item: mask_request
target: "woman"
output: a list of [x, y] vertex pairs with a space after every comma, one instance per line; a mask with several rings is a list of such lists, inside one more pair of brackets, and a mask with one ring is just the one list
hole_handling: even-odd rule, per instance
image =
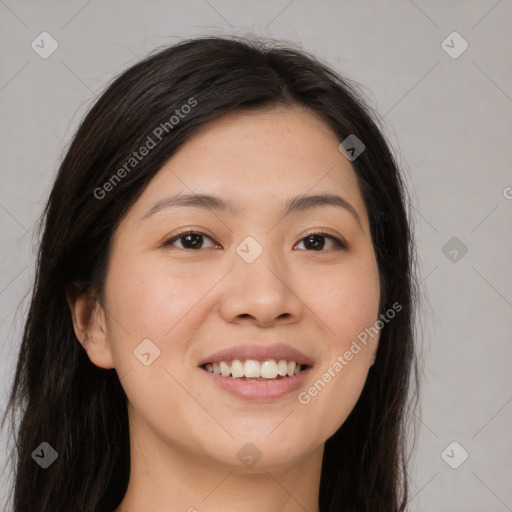
[[44, 225], [34, 288], [9, 405], [13, 424], [17, 407], [23, 406], [21, 424], [15, 429], [17, 444], [13, 506], [15, 511], [228, 511], [233, 509], [277, 511], [404, 511], [407, 501], [406, 433], [408, 424], [408, 393], [417, 398], [417, 376], [414, 346], [414, 308], [417, 294], [413, 241], [405, 207], [407, 198], [399, 170], [370, 110], [349, 83], [312, 56], [288, 46], [228, 37], [206, 37], [187, 40], [149, 56], [114, 79], [83, 120], [61, 165], [42, 218]]

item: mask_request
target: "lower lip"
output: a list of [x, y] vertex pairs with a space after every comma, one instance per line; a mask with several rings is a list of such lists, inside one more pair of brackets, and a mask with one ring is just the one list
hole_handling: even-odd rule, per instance
[[258, 401], [264, 401], [284, 397], [301, 386], [307, 378], [312, 368], [311, 366], [299, 373], [299, 374], [275, 380], [263, 381], [247, 381], [215, 374], [201, 368], [199, 369], [214, 381], [218, 385], [225, 390], [240, 398]]

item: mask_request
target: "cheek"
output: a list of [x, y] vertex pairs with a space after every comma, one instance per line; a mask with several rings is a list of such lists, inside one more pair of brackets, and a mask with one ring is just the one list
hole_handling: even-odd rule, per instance
[[380, 293], [380, 286], [377, 266], [375, 260], [368, 259], [368, 263], [354, 259], [348, 260], [335, 271], [331, 270], [310, 285], [308, 295], [311, 301], [311, 307], [323, 322], [324, 326], [326, 355], [318, 372], [317, 379], [301, 398], [301, 402], [311, 415], [324, 418], [322, 435], [332, 435], [344, 422], [357, 403], [367, 378], [371, 353], [370, 349], [379, 339], [378, 333], [361, 342], [359, 336], [373, 326], [378, 318]]
[[374, 324], [378, 317], [380, 290], [379, 278], [376, 263], [363, 264], [359, 261], [347, 259], [343, 264], [320, 274], [313, 280], [308, 281], [307, 288], [304, 292], [308, 298], [308, 303], [322, 321], [328, 334], [329, 344], [339, 350], [354, 339], [366, 328]]
[[[181, 432], [184, 417], [192, 415], [195, 422], [204, 421], [204, 411], [191, 402], [190, 395], [180, 383], [186, 380], [183, 364], [189, 340], [196, 328], [195, 306], [208, 288], [207, 276], [197, 273], [191, 275], [180, 270], [170, 271], [168, 265], [143, 264], [141, 259], [125, 257], [116, 259], [109, 272], [106, 287], [106, 293], [109, 300], [107, 306], [110, 318], [108, 327], [116, 368], [133, 413], [152, 419], [152, 424], [164, 432]], [[136, 356], [149, 351], [150, 364], [146, 365]]]
[[328, 281], [310, 289], [311, 307], [322, 321], [325, 335], [322, 340], [326, 349], [321, 368], [318, 369], [317, 377], [299, 398], [299, 402], [304, 406], [308, 416], [323, 418], [321, 430], [316, 434], [327, 438], [334, 434], [345, 421], [355, 406], [361, 394], [369, 371], [372, 348], [378, 340], [378, 333], [371, 338], [367, 337], [363, 344], [358, 337], [364, 334], [377, 321], [380, 293], [380, 289], [377, 269], [355, 265], [347, 265], [338, 272], [331, 272]]
[[[168, 265], [149, 264], [141, 258], [131, 258], [127, 256], [112, 266], [107, 282], [107, 293], [112, 314], [133, 339], [153, 338], [161, 341], [177, 323], [181, 321], [198, 300], [194, 291], [205, 287], [200, 285], [201, 276], [197, 274], [193, 275], [185, 274], [180, 270], [173, 271]], [[112, 326], [114, 330], [120, 327], [113, 322]]]

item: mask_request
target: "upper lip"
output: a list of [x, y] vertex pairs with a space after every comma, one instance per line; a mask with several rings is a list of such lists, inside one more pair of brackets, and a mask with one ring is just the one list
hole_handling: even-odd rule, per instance
[[273, 359], [277, 361], [281, 360], [294, 361], [298, 364], [312, 366], [314, 361], [301, 351], [283, 343], [277, 343], [272, 345], [264, 344], [251, 344], [239, 345], [218, 351], [206, 356], [199, 361], [198, 366], [201, 366], [207, 363], [211, 363], [223, 361], [232, 361], [236, 359], [243, 360], [251, 359], [262, 361]]

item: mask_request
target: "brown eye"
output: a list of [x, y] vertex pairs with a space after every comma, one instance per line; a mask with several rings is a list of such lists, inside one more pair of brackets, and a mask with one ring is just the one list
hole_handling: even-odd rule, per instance
[[337, 249], [346, 249], [346, 244], [341, 240], [333, 236], [326, 233], [312, 233], [303, 238], [300, 243], [304, 242], [305, 248], [315, 251], [322, 252], [325, 246], [325, 240], [327, 239], [331, 241]]
[[176, 241], [180, 241], [181, 245], [180, 249], [181, 248], [186, 249], [190, 249], [195, 250], [203, 248], [205, 238], [213, 242], [211, 238], [203, 233], [187, 230], [179, 233], [170, 239], [164, 242], [164, 246], [169, 246], [173, 245]]

